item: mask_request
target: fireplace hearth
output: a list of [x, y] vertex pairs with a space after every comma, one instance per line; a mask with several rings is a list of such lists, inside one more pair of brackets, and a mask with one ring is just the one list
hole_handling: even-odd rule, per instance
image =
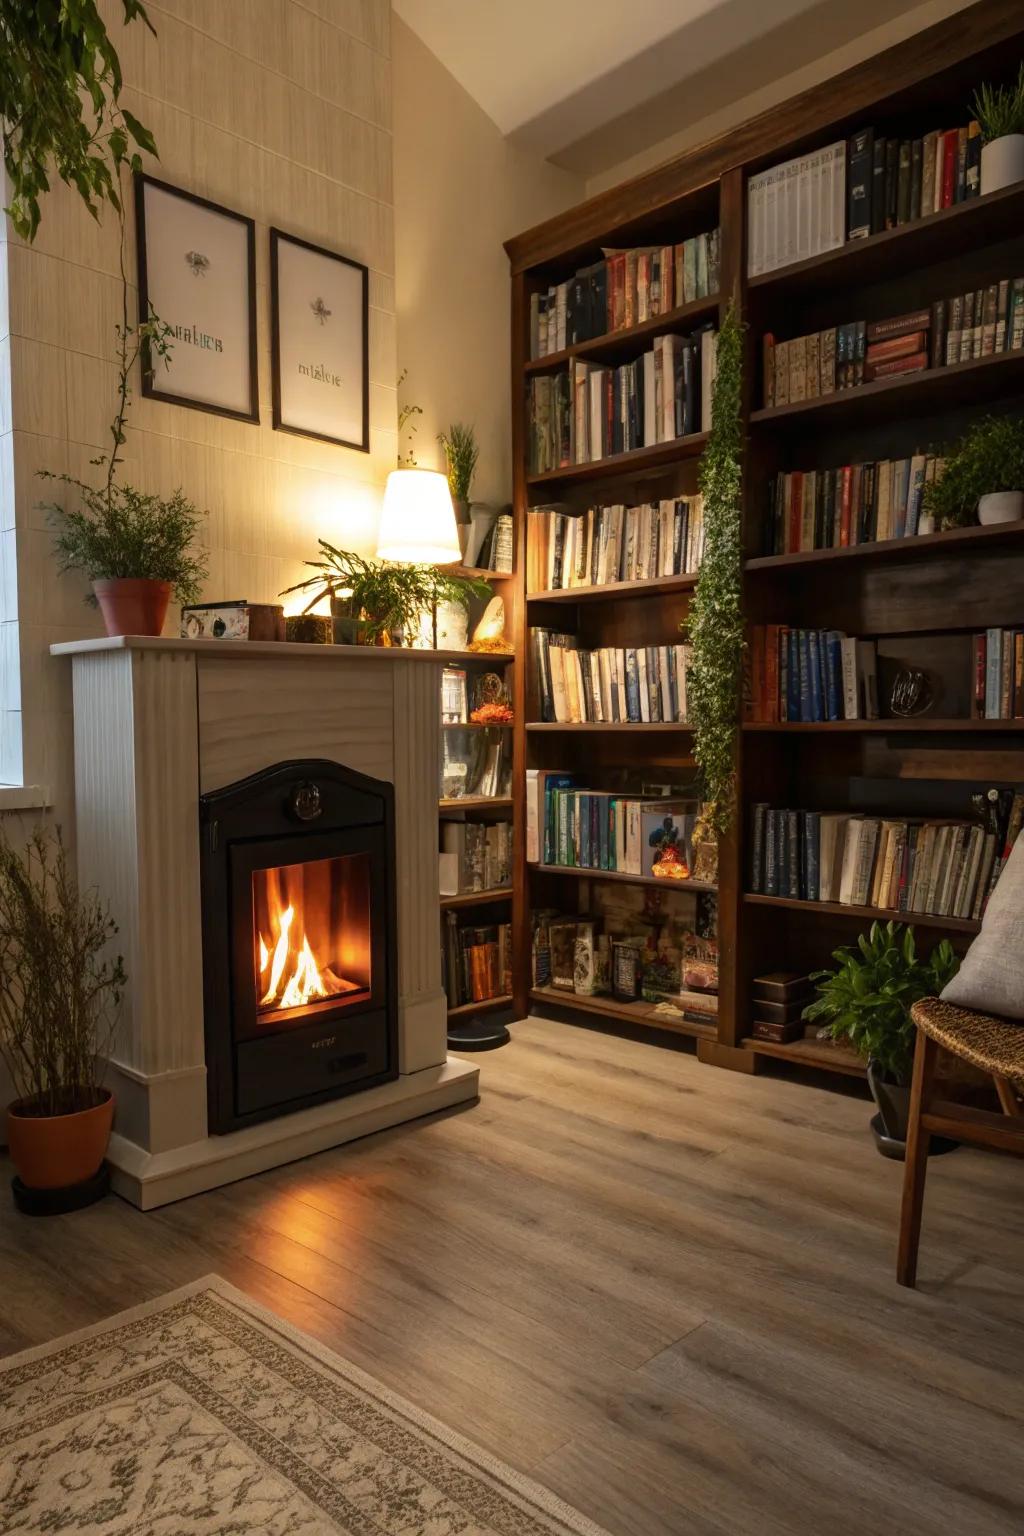
[[398, 1076], [395, 932], [394, 800], [392, 785], [326, 760], [286, 761], [200, 797], [203, 972], [209, 1130], [221, 1134], [394, 1079]]

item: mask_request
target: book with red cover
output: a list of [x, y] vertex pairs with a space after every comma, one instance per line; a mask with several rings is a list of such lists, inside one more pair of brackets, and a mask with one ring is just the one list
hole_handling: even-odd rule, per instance
[[865, 383], [870, 382], [877, 379], [927, 370], [929, 363], [929, 356], [927, 351], [922, 351], [912, 355], [883, 361], [865, 366]]
[[956, 200], [959, 152], [958, 129], [953, 129], [943, 133], [943, 165], [941, 207], [946, 208], [952, 206]]
[[782, 626], [771, 624], [765, 627], [764, 656], [764, 687], [765, 719], [770, 723], [779, 723], [779, 649]]
[[985, 632], [973, 635], [973, 680], [972, 719], [985, 719], [986, 678], [987, 668], [987, 638]]
[[887, 339], [917, 332], [927, 332], [931, 324], [931, 309], [926, 308], [868, 323], [865, 332], [867, 344], [874, 344]]
[[852, 489], [853, 471], [851, 465], [845, 465], [842, 469], [841, 500], [839, 527], [840, 532], [839, 541], [840, 547], [847, 547], [851, 544]]
[[868, 344], [866, 349], [865, 364], [870, 365], [891, 358], [909, 356], [928, 347], [928, 332], [921, 330], [894, 336]]

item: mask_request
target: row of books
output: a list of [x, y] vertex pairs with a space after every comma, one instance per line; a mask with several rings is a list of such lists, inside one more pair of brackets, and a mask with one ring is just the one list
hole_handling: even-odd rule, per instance
[[748, 275], [755, 276], [816, 256], [850, 241], [897, 227], [980, 195], [980, 126], [975, 120], [949, 130], [933, 130], [917, 139], [883, 135], [868, 126], [851, 136], [769, 168], [748, 180]]
[[974, 686], [972, 714], [974, 718], [994, 720], [1024, 719], [1024, 630], [992, 628], [973, 637]]
[[484, 537], [476, 563], [477, 568], [493, 571], [497, 574], [510, 574], [513, 568], [513, 519], [510, 513], [499, 513]]
[[575, 464], [598, 461], [609, 456], [696, 433], [709, 423], [716, 356], [714, 330], [709, 327], [689, 337], [668, 335], [656, 338], [652, 348], [633, 361], [617, 366], [604, 367], [573, 358], [568, 369], [530, 380], [528, 410], [530, 469], [537, 474]]
[[773, 624], [752, 626], [745, 655], [744, 719], [757, 722], [818, 722], [878, 718], [877, 654], [874, 641], [850, 637], [835, 630], [805, 629]]
[[573, 776], [557, 771], [529, 769], [526, 776], [527, 862], [592, 869], [641, 876], [686, 878], [694, 863], [693, 835], [699, 808], [696, 799], [672, 797], [641, 797], [620, 791], [602, 791], [578, 788]]
[[764, 804], [754, 805], [751, 844], [751, 887], [756, 893], [893, 911], [979, 919], [1019, 832], [1024, 808], [1024, 795], [1013, 795], [1005, 833], [989, 817], [973, 821], [957, 819], [916, 820], [802, 810], [773, 809]]
[[687, 674], [692, 654], [691, 647], [683, 643], [661, 646], [581, 648], [577, 636], [536, 628], [531, 631], [530, 644], [537, 686], [541, 721], [564, 723], [639, 723], [684, 722], [687, 718]]
[[442, 951], [442, 983], [447, 996], [449, 1008], [484, 1001], [511, 993], [512, 957], [511, 927], [509, 923], [480, 926], [460, 925], [455, 910], [445, 912]]
[[924, 487], [941, 473], [944, 461], [933, 454], [917, 454], [905, 459], [872, 461], [819, 470], [795, 470], [778, 474], [770, 482], [765, 554], [787, 554], [809, 550], [849, 546], [917, 535]]
[[441, 823], [439, 863], [439, 888], [441, 897], [493, 890], [511, 884], [513, 848], [511, 823], [506, 821], [472, 822], [445, 820]]
[[602, 260], [577, 271], [570, 279], [531, 296], [530, 319], [530, 358], [536, 360], [577, 344], [666, 315], [677, 307], [718, 293], [720, 236], [717, 228], [678, 243], [605, 252]]
[[718, 940], [666, 923], [656, 940], [649, 931], [637, 930], [622, 919], [602, 919], [601, 915], [565, 914], [544, 908], [534, 913], [531, 941], [531, 982], [534, 987], [549, 987], [582, 997], [613, 993], [619, 1000], [672, 1004], [678, 1016], [697, 1022], [713, 1024], [718, 1014]]
[[510, 732], [469, 729], [462, 731], [456, 728], [442, 730], [442, 760], [440, 794], [445, 799], [480, 798], [504, 798], [511, 793], [512, 751]]
[[527, 519], [527, 590], [533, 592], [594, 586], [623, 581], [650, 580], [699, 570], [704, 546], [703, 498], [698, 494], [627, 507], [621, 504], [589, 508], [579, 514], [556, 507], [531, 509]]
[[812, 399], [881, 379], [960, 363], [1024, 348], [1024, 277], [1005, 278], [982, 289], [938, 301], [929, 307], [872, 322], [856, 321], [781, 342], [767, 332], [762, 343], [764, 400], [768, 408]]

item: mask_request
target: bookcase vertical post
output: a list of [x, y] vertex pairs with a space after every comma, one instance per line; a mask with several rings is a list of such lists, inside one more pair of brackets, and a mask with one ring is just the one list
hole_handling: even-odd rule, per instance
[[521, 272], [513, 275], [511, 289], [511, 435], [513, 478], [514, 560], [512, 635], [517, 660], [513, 670], [513, 860], [512, 934], [514, 1011], [517, 1017], [525, 1017], [529, 1010], [530, 944], [529, 878], [526, 860], [526, 735], [528, 643], [528, 619], [526, 593], [527, 486], [526, 481], [527, 452], [524, 391], [525, 365], [528, 354], [528, 316], [527, 277]]

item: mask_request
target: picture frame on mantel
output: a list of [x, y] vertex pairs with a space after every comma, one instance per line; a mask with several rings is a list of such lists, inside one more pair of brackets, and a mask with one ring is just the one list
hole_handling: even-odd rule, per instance
[[368, 268], [361, 263], [271, 227], [270, 258], [273, 428], [369, 453]]
[[256, 312], [255, 225], [253, 219], [140, 172], [135, 179], [139, 305], [140, 318], [153, 314], [171, 330], [169, 363], [143, 357], [142, 396], [255, 424], [259, 423]]

